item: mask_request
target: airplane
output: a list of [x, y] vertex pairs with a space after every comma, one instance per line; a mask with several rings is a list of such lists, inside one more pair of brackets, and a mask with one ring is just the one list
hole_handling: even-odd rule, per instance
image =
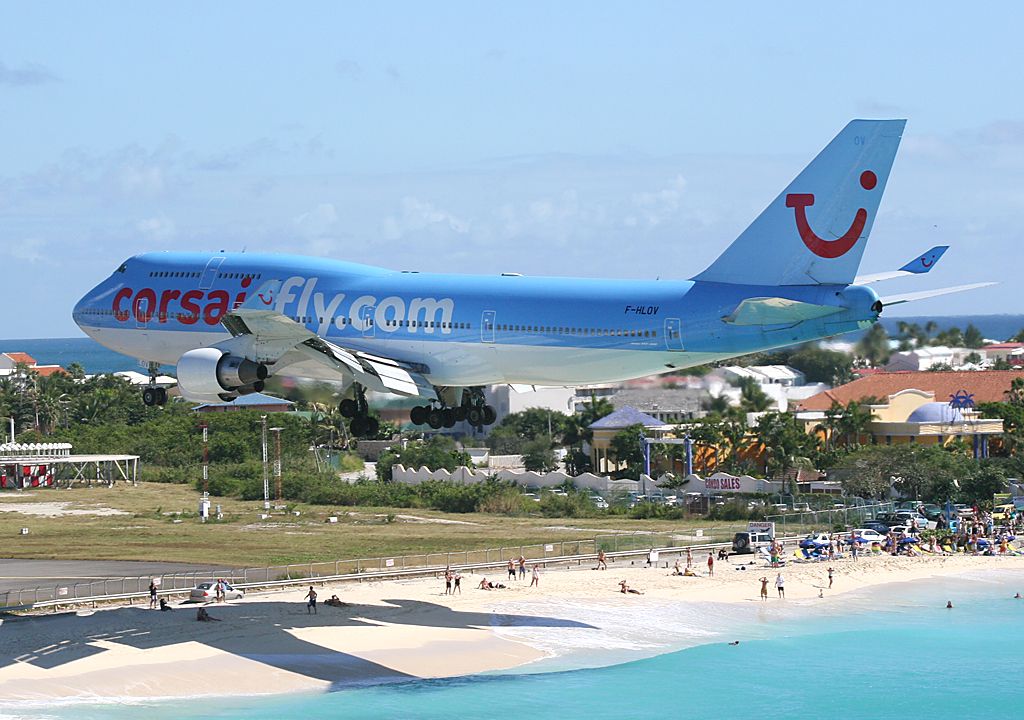
[[[163, 363], [176, 365], [179, 394], [192, 401], [215, 402], [262, 390], [267, 377], [277, 375], [339, 381], [343, 392], [339, 408], [356, 436], [374, 436], [379, 428], [368, 412], [366, 389], [421, 399], [410, 415], [413, 423], [437, 429], [465, 420], [479, 429], [495, 421], [496, 411], [484, 401], [484, 385], [580, 386], [642, 377], [869, 328], [888, 305], [991, 285], [985, 282], [881, 298], [869, 284], [930, 270], [946, 248], [933, 248], [895, 272], [856, 276], [905, 125], [905, 120], [852, 120], [708, 268], [687, 280], [614, 280], [523, 276], [517, 273], [483, 276], [400, 271], [336, 260], [292, 255], [241, 253], [152, 252], [131, 257], [77, 303], [72, 316], [84, 332], [106, 347], [148, 363], [152, 377]], [[142, 392], [146, 406], [167, 403], [167, 392], [153, 383]]]

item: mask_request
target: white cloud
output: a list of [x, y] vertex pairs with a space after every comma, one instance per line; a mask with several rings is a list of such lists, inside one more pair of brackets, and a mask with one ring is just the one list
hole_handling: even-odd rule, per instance
[[308, 237], [319, 237], [327, 234], [330, 229], [336, 225], [339, 216], [333, 203], [321, 203], [314, 208], [294, 218], [293, 223], [300, 233]]
[[176, 232], [176, 228], [175, 224], [171, 219], [161, 213], [160, 215], [141, 220], [136, 223], [136, 230], [148, 239], [155, 241], [165, 241], [175, 236]]
[[682, 175], [677, 174], [674, 178], [670, 179], [666, 187], [658, 191], [634, 193], [632, 197], [632, 204], [636, 210], [636, 214], [630, 214], [625, 218], [624, 225], [631, 227], [636, 226], [638, 222], [637, 214], [644, 220], [648, 227], [653, 227], [659, 225], [669, 219], [677, 213], [686, 188], [686, 182]]
[[9, 254], [11, 258], [27, 262], [33, 264], [49, 259], [49, 254], [46, 248], [47, 242], [39, 238], [27, 238], [18, 242], [9, 244]]
[[396, 240], [411, 233], [427, 229], [444, 230], [461, 235], [469, 233], [470, 223], [448, 211], [437, 207], [434, 203], [411, 196], [407, 196], [402, 199], [399, 215], [386, 217], [381, 224], [382, 235], [387, 240]]

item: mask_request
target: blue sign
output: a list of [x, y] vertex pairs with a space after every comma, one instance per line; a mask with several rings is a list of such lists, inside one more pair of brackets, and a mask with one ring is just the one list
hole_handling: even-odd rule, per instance
[[975, 406], [974, 397], [974, 393], [969, 393], [965, 390], [960, 390], [950, 396], [949, 406], [956, 409], [973, 409]]

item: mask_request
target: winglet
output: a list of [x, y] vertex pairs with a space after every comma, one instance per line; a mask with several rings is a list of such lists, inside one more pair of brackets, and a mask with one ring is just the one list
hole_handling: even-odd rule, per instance
[[921, 274], [928, 273], [950, 246], [936, 246], [916, 258], [899, 269], [902, 271], [917, 274]]

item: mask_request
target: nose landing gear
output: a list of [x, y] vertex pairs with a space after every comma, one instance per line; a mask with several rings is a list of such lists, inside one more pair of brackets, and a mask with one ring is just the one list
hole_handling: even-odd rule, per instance
[[142, 394], [143, 404], [148, 407], [159, 406], [165, 406], [168, 398], [166, 388], [158, 387], [156, 383], [160, 365], [151, 361], [148, 365], [149, 383], [147, 387], [143, 389]]

